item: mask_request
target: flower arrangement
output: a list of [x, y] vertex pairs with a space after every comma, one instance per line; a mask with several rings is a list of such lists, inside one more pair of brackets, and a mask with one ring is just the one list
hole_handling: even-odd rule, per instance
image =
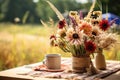
[[48, 1], [47, 1], [48, 3], [51, 7], [56, 13], [60, 21], [59, 21], [57, 26], [58, 28], [56, 34], [51, 35], [50, 38], [50, 43], [52, 46], [56, 46], [63, 50], [65, 52], [70, 52], [75, 57], [87, 57], [101, 49], [108, 49], [112, 46], [117, 42], [116, 35], [115, 33], [110, 33], [110, 27], [112, 23], [113, 22], [110, 22], [106, 19], [102, 19], [102, 12], [100, 11], [94, 11], [93, 9], [95, 5], [95, 1], [92, 5], [90, 11], [89, 11], [87, 16], [83, 18], [81, 12], [74, 11], [70, 11], [69, 14], [69, 22], [67, 22], [65, 18], [62, 15], [55, 7], [55, 6]]

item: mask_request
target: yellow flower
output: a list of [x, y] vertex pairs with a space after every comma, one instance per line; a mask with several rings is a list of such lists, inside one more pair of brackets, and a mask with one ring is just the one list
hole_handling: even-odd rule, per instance
[[103, 32], [99, 29], [99, 27], [98, 26], [94, 26], [92, 29], [92, 35], [97, 36]]
[[57, 32], [57, 37], [62, 37], [63, 39], [66, 35], [66, 31], [63, 29], [58, 29]]
[[69, 14], [70, 17], [74, 19], [77, 24], [78, 24], [82, 21], [80, 21], [80, 16], [79, 16], [77, 11], [70, 11]]
[[92, 18], [91, 23], [93, 26], [99, 25], [100, 20], [98, 19], [93, 19]]
[[69, 14], [70, 17], [76, 17], [78, 14], [78, 12], [76, 11], [70, 11]]
[[102, 19], [102, 12], [100, 11], [94, 11], [92, 12], [90, 17], [93, 19]]

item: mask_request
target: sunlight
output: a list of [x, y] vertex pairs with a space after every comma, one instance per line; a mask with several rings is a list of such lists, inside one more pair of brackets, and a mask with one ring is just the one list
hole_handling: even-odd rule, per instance
[[87, 3], [89, 1], [87, 0], [75, 0], [78, 2], [83, 3]]
[[34, 3], [36, 3], [40, 0], [33, 0]]

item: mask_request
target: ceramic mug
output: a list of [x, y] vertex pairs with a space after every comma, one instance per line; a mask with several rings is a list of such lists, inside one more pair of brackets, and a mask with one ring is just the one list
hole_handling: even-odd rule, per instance
[[46, 65], [48, 69], [61, 69], [61, 55], [59, 54], [46, 54], [45, 59], [43, 62], [43, 64], [45, 64]]

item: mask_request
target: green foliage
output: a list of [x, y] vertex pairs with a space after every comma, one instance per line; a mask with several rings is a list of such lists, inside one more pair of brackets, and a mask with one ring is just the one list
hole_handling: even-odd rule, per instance
[[[103, 13], [106, 13], [106, 6], [108, 7], [108, 11], [107, 12], [110, 12], [119, 16], [120, 16], [120, 10], [119, 12], [120, 7], [119, 2], [120, 4], [120, 0], [114, 1], [116, 0], [98, 0], [96, 1], [101, 2], [102, 6], [102, 9]], [[97, 9], [100, 7], [96, 6], [96, 10]]]
[[[26, 20], [27, 24], [28, 22], [31, 23], [35, 23], [35, 22], [39, 23], [40, 18], [41, 19], [45, 21], [48, 21], [50, 16], [52, 18], [55, 20], [59, 20], [58, 19], [55, 15], [54, 11], [52, 11], [52, 10], [45, 0], [39, 0], [39, 2], [35, 3], [34, 4], [33, 0], [2, 0], [0, 3], [1, 4], [0, 7], [1, 7], [0, 10], [0, 19], [1, 21], [10, 22], [14, 22], [14, 18], [18, 17], [19, 19], [20, 17], [21, 22], [19, 23], [22, 23], [24, 17], [27, 11], [29, 11], [29, 14], [27, 19]], [[57, 8], [60, 12], [64, 14], [66, 12], [72, 10], [80, 10], [86, 8], [88, 9], [90, 6], [88, 4], [84, 4], [84, 5], [80, 3], [78, 3], [74, 0], [50, 0]]]
[[27, 19], [29, 15], [29, 11], [26, 11], [23, 17], [22, 22], [24, 24], [25, 24]]
[[[62, 13], [65, 13], [66, 11], [75, 10], [80, 10], [82, 8], [80, 3], [78, 3], [74, 0], [50, 0], [50, 2], [54, 4], [57, 9]], [[37, 2], [37, 6], [36, 9], [37, 7], [37, 12], [40, 17], [40, 19], [47, 21], [49, 20], [49, 17], [53, 18], [54, 20], [58, 20], [58, 18], [54, 15], [56, 15], [53, 10], [52, 10], [48, 4], [45, 0], [39, 0], [38, 4]]]
[[[54, 12], [46, 2], [46, 0], [39, 0], [39, 2], [35, 3], [34, 4], [33, 0], [0, 0], [0, 21], [9, 22], [14, 22], [14, 18], [18, 17], [19, 19], [20, 17], [21, 22], [19, 23], [23, 23], [25, 21], [27, 23], [39, 23], [40, 21], [40, 19], [44, 21], [48, 21], [50, 16], [52, 18], [55, 20], [58, 20], [58, 18], [57, 18], [55, 13]], [[82, 10], [89, 11], [92, 1], [93, 0], [88, 0], [88, 3], [83, 4], [79, 3], [78, 3], [74, 0], [49, 0], [50, 2], [54, 4], [59, 11], [64, 14], [65, 13], [66, 13], [71, 10], [76, 11]], [[108, 12], [111, 12], [115, 14], [120, 16], [120, 11], [117, 9], [120, 9], [120, 4], [119, 6], [120, 1], [118, 0], [119, 1], [109, 0], [97, 0], [97, 2], [101, 2], [101, 4], [96, 6], [95, 10], [101, 9], [100, 8], [100, 6], [102, 6], [103, 12], [104, 14], [106, 11], [106, 5], [108, 5]], [[27, 11], [29, 11], [29, 15], [28, 15], [26, 20], [24, 19], [22, 18], [24, 18]], [[113, 4], [114, 2], [114, 6]]]
[[28, 17], [29, 18], [27, 22], [31, 22], [31, 23], [38, 20], [39, 21], [38, 17], [35, 10], [36, 4], [32, 2], [34, 1], [32, 0], [5, 0], [1, 2], [0, 3], [2, 3], [1, 6], [2, 7], [1, 10], [1, 14], [4, 14], [2, 21], [14, 22], [14, 18], [17, 17], [19, 17], [21, 20], [22, 18], [26, 12], [27, 11], [31, 12], [30, 13]]

